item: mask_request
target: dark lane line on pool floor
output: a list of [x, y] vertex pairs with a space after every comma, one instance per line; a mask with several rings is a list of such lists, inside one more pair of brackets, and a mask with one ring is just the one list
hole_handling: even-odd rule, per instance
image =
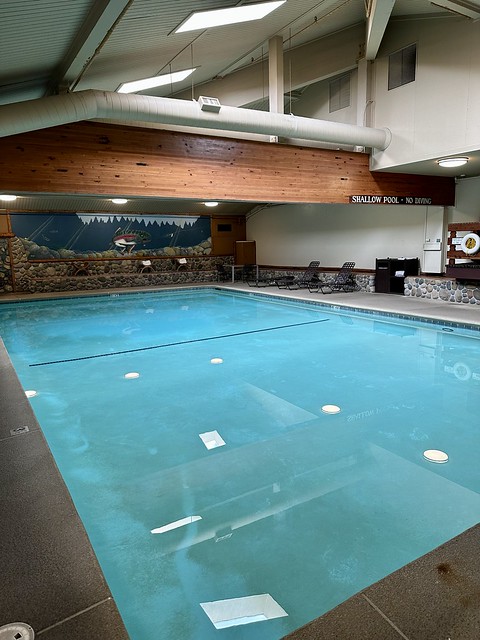
[[307, 325], [317, 324], [329, 321], [327, 317], [326, 319], [266, 328], [235, 333], [176, 342], [137, 348], [132, 349], [100, 354], [72, 358], [38, 363], [29, 364], [29, 367], [36, 367], [62, 363], [80, 361], [112, 356], [139, 352], [169, 347], [222, 339], [257, 333], [279, 330], [294, 327], [299, 327]]

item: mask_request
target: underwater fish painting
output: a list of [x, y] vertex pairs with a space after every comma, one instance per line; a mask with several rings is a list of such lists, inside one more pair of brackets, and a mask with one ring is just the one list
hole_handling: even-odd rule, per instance
[[137, 244], [145, 244], [150, 242], [150, 234], [141, 230], [122, 230], [120, 227], [115, 233], [112, 239], [113, 244], [123, 252], [125, 252], [128, 248], [128, 253], [131, 253], [134, 248]]
[[111, 258], [122, 256], [129, 259], [136, 254], [155, 256], [171, 256], [172, 252], [181, 255], [188, 255], [195, 252], [202, 256], [204, 251], [210, 252], [211, 221], [210, 216], [176, 215], [106, 215], [98, 213], [22, 213], [9, 214], [13, 233], [23, 241], [28, 255], [31, 259]]

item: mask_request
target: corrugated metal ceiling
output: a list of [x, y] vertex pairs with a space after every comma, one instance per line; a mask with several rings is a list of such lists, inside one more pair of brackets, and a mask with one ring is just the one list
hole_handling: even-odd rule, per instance
[[[365, 20], [365, 0], [289, 0], [265, 19], [200, 31], [175, 34], [174, 29], [193, 11], [229, 7], [236, 4], [233, 0], [135, 0], [1, 0], [0, 5], [0, 103], [15, 102], [33, 97], [41, 97], [58, 82], [62, 85], [62, 77], [55, 77], [63, 66], [73, 44], [87, 38], [97, 22], [98, 40], [92, 50], [80, 49], [74, 67], [79, 70], [74, 79], [63, 83], [76, 90], [91, 88], [114, 91], [123, 82], [190, 67], [192, 63], [197, 69], [193, 77], [174, 87], [165, 87], [150, 94], [167, 96], [200, 84], [256, 62], [267, 55], [269, 37], [281, 35], [286, 48], [296, 47]], [[417, 15], [445, 11], [426, 0], [397, 0], [393, 15]]]
[[242, 215], [253, 209], [256, 203], [222, 202], [217, 208], [206, 208], [202, 201], [169, 200], [158, 198], [129, 198], [126, 205], [115, 205], [109, 198], [92, 196], [62, 195], [44, 194], [46, 195], [27, 195], [19, 196], [16, 201], [7, 203], [0, 203], [0, 211], [6, 210], [13, 212], [27, 211], [52, 212], [105, 212], [117, 214], [128, 213], [165, 214], [186, 213], [208, 215], [214, 214], [219, 215]]

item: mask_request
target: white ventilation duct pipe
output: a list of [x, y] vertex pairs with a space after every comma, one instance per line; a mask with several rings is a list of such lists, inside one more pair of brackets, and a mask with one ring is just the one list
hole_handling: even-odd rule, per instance
[[390, 142], [392, 133], [387, 129], [378, 129], [282, 114], [277, 114], [226, 106], [222, 106], [219, 113], [202, 111], [198, 102], [130, 94], [121, 94], [96, 90], [88, 90], [0, 106], [0, 137], [4, 137], [78, 121], [95, 119], [143, 122], [154, 122], [160, 124], [179, 125], [286, 137], [321, 142], [368, 147], [384, 150]]

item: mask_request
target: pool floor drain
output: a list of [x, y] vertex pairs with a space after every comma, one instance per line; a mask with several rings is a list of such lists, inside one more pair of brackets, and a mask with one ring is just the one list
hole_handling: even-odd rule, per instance
[[28, 624], [19, 622], [15, 622], [4, 625], [0, 627], [0, 640], [34, 640], [34, 631]]
[[[29, 432], [29, 427], [27, 426], [21, 426], [10, 430], [10, 434], [13, 436], [24, 434]], [[2, 636], [0, 634], [0, 640], [2, 640]], [[0, 627], [0, 631], [1, 631], [3, 627]]]

